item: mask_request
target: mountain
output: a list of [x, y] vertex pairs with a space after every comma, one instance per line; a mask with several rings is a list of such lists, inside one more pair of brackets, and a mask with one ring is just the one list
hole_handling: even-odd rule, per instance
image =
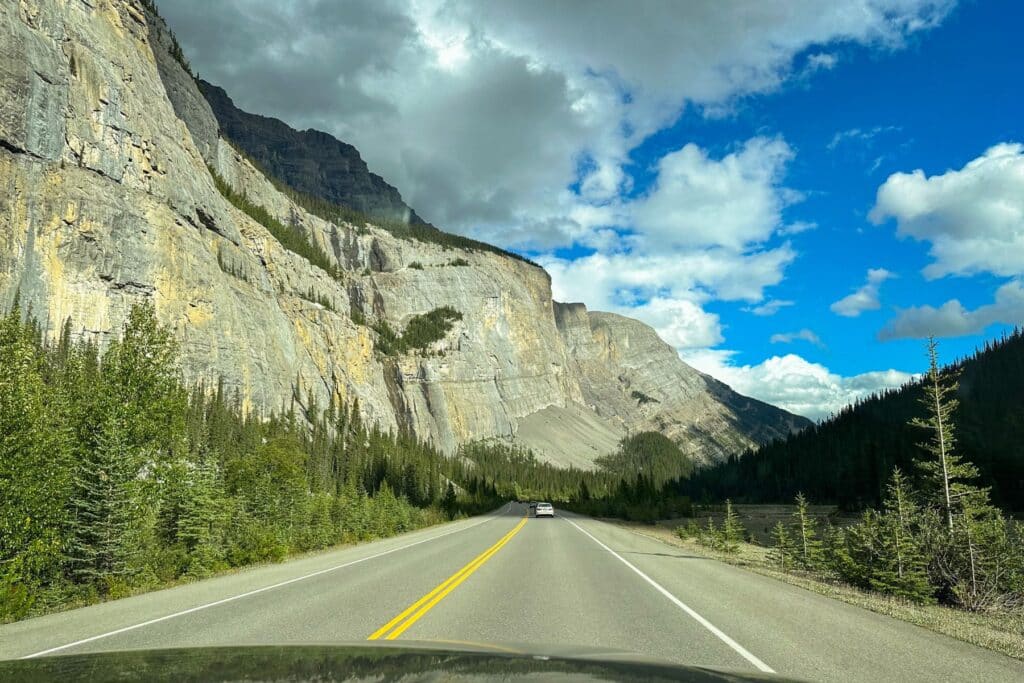
[[[915, 472], [914, 461], [926, 457], [919, 444], [928, 438], [924, 430], [908, 425], [913, 417], [926, 417], [921, 383], [915, 382], [862, 401], [822, 423], [783, 440], [772, 442], [756, 452], [699, 472], [686, 486], [695, 496], [756, 502], [788, 502], [801, 490], [813, 501], [838, 503], [845, 506], [879, 505], [883, 487], [895, 465], [910, 475]], [[987, 346], [973, 356], [950, 365], [945, 372], [959, 372], [958, 408], [954, 414], [958, 453], [979, 468], [981, 485], [991, 486], [993, 503], [1012, 510], [1024, 510], [1024, 456], [1021, 452], [1024, 435], [1024, 331], [1019, 331]]]
[[[244, 408], [261, 413], [294, 407], [299, 411], [357, 402], [364, 419], [386, 430], [407, 430], [450, 453], [470, 440], [493, 438], [528, 444], [549, 461], [589, 467], [630, 430], [657, 429], [676, 441], [696, 460], [708, 462], [808, 426], [807, 420], [745, 397], [688, 366], [649, 327], [637, 321], [552, 300], [549, 274], [520, 257], [415, 223], [406, 233], [329, 208], [334, 202], [373, 211], [406, 211], [398, 192], [368, 171], [355, 149], [321, 133], [297, 133], [283, 123], [234, 111], [230, 134], [216, 113], [230, 102], [207, 86], [205, 98], [167, 27], [146, 4], [135, 0], [94, 3], [27, 0], [0, 5], [0, 263], [0, 307], [9, 308], [16, 295], [52, 336], [69, 320], [71, 335], [107, 344], [135, 302], [148, 299], [179, 341], [183, 377], [236, 392]], [[258, 158], [261, 139], [273, 162]]]
[[197, 80], [198, 87], [210, 105], [220, 127], [221, 134], [273, 176], [295, 190], [355, 209], [373, 218], [415, 224], [425, 223], [403, 200], [399, 192], [378, 175], [370, 172], [356, 148], [323, 132], [314, 130], [296, 131], [280, 120], [248, 113], [237, 108], [224, 90], [203, 80]]

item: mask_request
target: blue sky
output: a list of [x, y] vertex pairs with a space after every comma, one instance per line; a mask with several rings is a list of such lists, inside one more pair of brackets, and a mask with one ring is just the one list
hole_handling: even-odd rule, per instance
[[690, 363], [751, 395], [818, 419], [863, 395], [904, 381], [924, 368], [922, 336], [936, 334], [945, 359], [962, 356], [1024, 315], [1024, 103], [1018, 42], [1024, 11], [1017, 3], [943, 0], [721, 1], [497, 0], [489, 3], [383, 0], [216, 3], [182, 0], [160, 6], [199, 73], [226, 88], [242, 108], [330, 132], [358, 147], [372, 169], [394, 183], [417, 211], [440, 227], [487, 240], [532, 256], [551, 271], [555, 296], [645, 320]]
[[[768, 318], [744, 313], [744, 303], [720, 302], [706, 307], [721, 316], [737, 363], [755, 363], [782, 350], [769, 341], [773, 334], [807, 328], [818, 334], [822, 346], [799, 340], [794, 347], [800, 355], [847, 376], [888, 367], [919, 373], [924, 367], [921, 341], [910, 339], [879, 341], [876, 336], [897, 309], [958, 299], [969, 309], [991, 302], [996, 287], [1007, 279], [986, 274], [926, 279], [920, 272], [928, 262], [928, 244], [897, 237], [892, 219], [876, 226], [867, 218], [879, 187], [891, 173], [921, 169], [929, 176], [961, 168], [987, 148], [1001, 142], [1024, 141], [1024, 96], [1018, 27], [1024, 24], [1024, 7], [1016, 3], [972, 2], [955, 8], [939, 27], [913, 37], [897, 50], [850, 44], [811, 47], [795, 58], [797, 63], [824, 50], [839, 56], [836, 66], [790, 82], [778, 92], [744, 98], [728, 116], [710, 118], [691, 108], [671, 127], [655, 134], [632, 153], [635, 194], [643, 194], [653, 179], [652, 164], [667, 152], [691, 141], [721, 156], [734, 149], [736, 142], [758, 135], [781, 135], [797, 151], [784, 183], [806, 195], [804, 200], [786, 209], [787, 220], [814, 223], [819, 227], [789, 238], [800, 255], [786, 271], [786, 280], [768, 290], [769, 297], [796, 302]], [[881, 308], [851, 319], [832, 313], [830, 305], [861, 285], [869, 268], [886, 268], [897, 276], [881, 285]], [[979, 333], [943, 339], [943, 355], [949, 359], [971, 353], [984, 339], [998, 336], [1006, 326], [995, 322]]]

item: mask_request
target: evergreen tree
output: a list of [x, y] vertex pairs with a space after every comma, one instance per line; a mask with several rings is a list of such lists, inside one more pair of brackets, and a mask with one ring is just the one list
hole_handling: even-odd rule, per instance
[[136, 479], [139, 473], [138, 455], [131, 450], [123, 415], [113, 412], [108, 415], [97, 436], [95, 448], [88, 451], [75, 478], [75, 492], [73, 500], [73, 534], [69, 551], [72, 574], [85, 583], [99, 583], [108, 579], [126, 577], [136, 566], [136, 548], [132, 547], [131, 540], [136, 537], [131, 526], [138, 520], [139, 503]]
[[918, 511], [905, 476], [895, 467], [887, 487], [887, 493], [879, 528], [879, 564], [869, 580], [871, 587], [881, 592], [893, 594], [920, 603], [934, 602], [934, 589], [929, 583], [926, 568], [927, 562], [915, 533]]
[[783, 572], [787, 572], [792, 566], [794, 559], [794, 551], [793, 542], [784, 524], [780, 520], [773, 528], [771, 533], [772, 547], [769, 553], [769, 559], [771, 563]]
[[178, 521], [178, 537], [183, 543], [189, 558], [187, 573], [193, 576], [203, 577], [224, 566], [224, 540], [228, 518], [228, 501], [219, 468], [211, 455], [203, 453], [197, 463], [187, 463], [187, 484], [180, 517]]
[[821, 559], [822, 546], [817, 534], [817, 522], [809, 512], [809, 507], [807, 499], [802, 493], [798, 493], [795, 500], [798, 509], [793, 513], [795, 536], [797, 551], [796, 562], [805, 569], [814, 569], [819, 566]]
[[738, 515], [734, 509], [731, 500], [726, 499], [726, 508], [721, 535], [721, 548], [724, 552], [733, 553], [737, 551], [740, 543], [743, 539], [746, 531]]
[[927, 419], [915, 418], [910, 422], [914, 426], [930, 431], [930, 439], [920, 445], [931, 457], [918, 463], [928, 485], [934, 490], [950, 533], [954, 530], [955, 505], [964, 497], [973, 494], [977, 489], [964, 481], [978, 477], [977, 468], [961, 459], [955, 452], [956, 440], [953, 418], [958, 402], [954, 397], [958, 387], [955, 375], [943, 377], [939, 370], [937, 344], [934, 338], [929, 338], [928, 345], [929, 368], [924, 386], [924, 396], [921, 401], [927, 412]]

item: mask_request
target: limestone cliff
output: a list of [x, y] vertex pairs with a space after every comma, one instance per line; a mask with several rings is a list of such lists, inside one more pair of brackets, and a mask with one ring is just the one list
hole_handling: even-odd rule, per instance
[[[550, 436], [536, 441], [543, 455], [565, 463], [567, 454], [579, 454], [583, 466], [626, 429], [656, 428], [681, 441], [691, 454], [708, 459], [803, 425], [802, 419], [743, 397], [683, 364], [651, 329], [635, 321], [552, 302], [548, 274], [535, 266], [497, 253], [404, 239], [372, 226], [328, 222], [299, 208], [218, 134], [219, 124], [190, 75], [171, 57], [167, 29], [136, 0], [21, 0], [0, 3], [0, 305], [8, 308], [17, 292], [51, 335], [69, 318], [74, 333], [106, 342], [136, 300], [149, 299], [181, 342], [182, 370], [187, 379], [221, 380], [254, 410], [269, 411], [288, 404], [296, 392], [317, 402], [357, 400], [365, 417], [386, 429], [409, 428], [449, 452], [466, 440], [494, 437], [513, 439], [541, 416], [554, 426]], [[448, 304], [463, 314], [448, 334], [423, 353], [386, 357], [374, 351], [375, 333], [366, 323], [385, 321], [399, 330], [414, 316]], [[208, 164], [234, 188], [321, 247], [336, 268], [333, 275], [283, 247], [268, 230], [231, 204], [217, 191]], [[576, 430], [600, 435], [600, 443], [586, 451], [557, 437]]]

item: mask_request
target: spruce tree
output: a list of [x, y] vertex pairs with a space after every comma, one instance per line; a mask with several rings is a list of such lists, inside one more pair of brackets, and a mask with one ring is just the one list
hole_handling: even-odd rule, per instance
[[131, 527], [140, 506], [137, 489], [133, 484], [139, 472], [137, 455], [132, 452], [122, 414], [112, 411], [106, 418], [97, 437], [95, 447], [86, 453], [75, 479], [75, 492], [73, 500], [73, 534], [69, 550], [72, 574], [84, 583], [98, 583], [110, 578], [119, 578], [128, 575], [134, 567], [136, 549], [128, 542], [133, 536]]
[[879, 563], [869, 579], [870, 584], [875, 590], [896, 595], [920, 603], [934, 602], [934, 589], [929, 583], [926, 568], [927, 561], [915, 534], [918, 513], [916, 504], [906, 478], [898, 468], [894, 468], [893, 473], [887, 486], [883, 512], [879, 527]]
[[817, 522], [809, 512], [809, 507], [807, 499], [802, 493], [798, 493], [795, 500], [798, 509], [793, 513], [795, 537], [797, 549], [796, 562], [805, 569], [814, 569], [818, 567], [821, 560], [822, 546], [817, 534]]
[[770, 562], [779, 569], [784, 572], [788, 571], [792, 565], [794, 552], [793, 542], [784, 524], [780, 520], [773, 528], [771, 534], [772, 548], [769, 552], [768, 557]]
[[744, 538], [745, 530], [739, 516], [733, 507], [731, 500], [726, 499], [726, 508], [721, 535], [721, 548], [724, 552], [731, 553], [738, 551], [739, 544]]
[[959, 402], [954, 397], [959, 387], [955, 374], [949, 373], [944, 378], [940, 372], [938, 360], [938, 345], [934, 338], [929, 338], [927, 346], [929, 369], [924, 382], [924, 396], [921, 401], [927, 412], [927, 418], [914, 418], [910, 424], [929, 431], [929, 440], [919, 445], [931, 456], [917, 463], [928, 484], [934, 492], [950, 533], [954, 530], [955, 507], [961, 498], [972, 494], [977, 489], [964, 481], [978, 477], [977, 468], [961, 459], [955, 452], [956, 440], [953, 417]]

